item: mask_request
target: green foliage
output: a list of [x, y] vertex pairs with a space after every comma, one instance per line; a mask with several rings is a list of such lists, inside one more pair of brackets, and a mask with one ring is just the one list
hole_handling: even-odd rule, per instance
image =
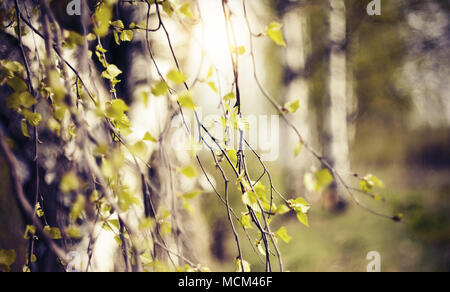
[[167, 75], [167, 79], [171, 81], [175, 84], [180, 85], [178, 84], [183, 84], [186, 80], [186, 75], [177, 70], [171, 70]]
[[294, 100], [296, 101], [289, 102], [285, 104], [282, 110], [287, 113], [291, 113], [292, 114], [297, 112], [300, 107], [300, 101], [298, 100]]
[[180, 172], [186, 177], [191, 179], [196, 177], [197, 175], [197, 173], [195, 167], [191, 165], [190, 165], [181, 169]]
[[191, 6], [189, 2], [186, 2], [180, 6], [179, 11], [180, 13], [190, 19], [194, 19], [195, 18], [193, 13], [191, 9]]
[[266, 33], [269, 37], [271, 39], [278, 45], [281, 46], [286, 47], [286, 43], [285, 43], [283, 35], [281, 31], [282, 26], [283, 25], [277, 22], [271, 22], [266, 29]]
[[299, 156], [302, 151], [304, 147], [304, 144], [301, 142], [297, 143], [297, 144], [294, 149], [294, 155], [295, 157]]
[[196, 105], [193, 99], [192, 94], [190, 91], [185, 91], [178, 96], [178, 101], [181, 106], [181, 107], [190, 109], [194, 110], [196, 106]]
[[383, 182], [378, 178], [375, 176], [371, 174], [370, 174], [361, 179], [360, 182], [360, 187], [363, 192], [368, 192], [372, 191], [374, 187], [384, 188], [385, 186]]
[[56, 240], [62, 239], [62, 237], [60, 229], [56, 227], [45, 226], [44, 228], [44, 232], [53, 239]]
[[153, 86], [151, 91], [153, 95], [158, 96], [162, 96], [167, 94], [169, 89], [169, 88], [166, 82], [164, 81], [162, 81], [157, 83]]
[[[240, 273], [241, 272], [251, 272], [251, 268], [250, 264], [246, 261], [245, 260], [237, 259], [236, 262], [236, 272]], [[243, 266], [243, 270], [242, 268]]]
[[32, 225], [27, 225], [26, 228], [24, 235], [24, 239], [28, 240], [29, 239], [35, 235], [36, 231], [36, 227]]
[[276, 236], [283, 240], [285, 243], [289, 243], [292, 239], [292, 237], [288, 235], [288, 233], [286, 227], [282, 227], [277, 231]]
[[311, 192], [320, 192], [327, 187], [334, 181], [333, 177], [328, 169], [323, 169], [313, 173], [309, 173], [305, 174], [304, 179], [304, 183], [307, 189]]
[[245, 213], [243, 213], [239, 221], [240, 224], [243, 228], [248, 229], [253, 229], [252, 225], [251, 224], [251, 218], [249, 214]]
[[69, 192], [78, 190], [80, 186], [80, 183], [78, 177], [75, 172], [69, 172], [63, 176], [61, 180], [60, 187], [61, 191], [65, 193], [69, 193]]

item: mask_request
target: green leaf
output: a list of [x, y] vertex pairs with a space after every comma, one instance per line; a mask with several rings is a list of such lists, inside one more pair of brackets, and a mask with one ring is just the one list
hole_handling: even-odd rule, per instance
[[115, 21], [109, 23], [116, 28], [123, 29], [124, 29], [125, 25], [124, 27], [124, 24], [122, 20], [119, 20]]
[[168, 93], [169, 87], [165, 81], [161, 81], [157, 83], [153, 86], [153, 87], [151, 91], [153, 95], [158, 96], [162, 96]]
[[79, 189], [80, 185], [78, 178], [78, 176], [73, 172], [69, 172], [62, 177], [60, 185], [60, 188], [62, 192], [66, 193], [77, 190]]
[[236, 163], [238, 159], [237, 155], [237, 151], [233, 149], [229, 150], [227, 150], [227, 155], [233, 163]]
[[367, 174], [360, 182], [360, 187], [363, 192], [369, 192], [376, 186], [380, 188], [384, 188], [385, 186], [383, 182], [378, 178], [375, 176], [371, 174]]
[[258, 182], [254, 187], [255, 192], [257, 196], [257, 198], [263, 202], [266, 202], [267, 198], [266, 197], [266, 188], [262, 183]]
[[251, 218], [249, 214], [242, 214], [241, 218], [239, 220], [240, 225], [246, 229], [253, 229], [252, 225], [251, 224]]
[[209, 82], [207, 83], [208, 85], [211, 89], [212, 90], [216, 93], [218, 93], [218, 90], [214, 82]]
[[298, 157], [302, 151], [304, 146], [305, 145], [301, 142], [297, 143], [297, 144], [294, 149], [294, 157]]
[[100, 37], [104, 37], [108, 34], [110, 21], [112, 18], [113, 14], [112, 9], [112, 5], [108, 5], [108, 3], [102, 3], [97, 9], [94, 15], [95, 21], [96, 21], [96, 25], [94, 29], [94, 33]]
[[139, 157], [143, 157], [147, 154], [148, 150], [148, 148], [146, 144], [142, 141], [139, 141], [130, 148], [131, 153]]
[[123, 73], [116, 65], [112, 64], [108, 66], [106, 70], [102, 73], [102, 77], [107, 78], [105, 79], [113, 80], [119, 75]]
[[277, 45], [281, 46], [286, 47], [286, 43], [285, 43], [283, 35], [281, 31], [282, 26], [283, 25], [277, 22], [273, 22], [269, 24], [269, 25], [266, 29], [266, 33]]
[[292, 237], [288, 235], [287, 230], [285, 227], [282, 227], [277, 231], [276, 235], [280, 238], [286, 243], [289, 243], [292, 239]]
[[25, 240], [29, 240], [30, 238], [36, 234], [36, 227], [32, 225], [27, 225], [25, 230], [24, 237]]
[[228, 93], [228, 94], [224, 96], [224, 100], [227, 101], [231, 100], [236, 99], [236, 94], [233, 92], [232, 92]]
[[[236, 272], [240, 273], [243, 272], [251, 272], [251, 268], [250, 264], [246, 261], [245, 260], [237, 259], [236, 262]], [[244, 271], [242, 271], [242, 265], [244, 269]]]
[[162, 6], [164, 11], [168, 16], [172, 16], [175, 10], [174, 9], [173, 5], [170, 0], [165, 0], [162, 2]]
[[196, 106], [196, 105], [193, 99], [192, 95], [190, 91], [185, 91], [187, 92], [181, 93], [178, 97], [178, 102], [180, 103], [181, 107], [190, 109], [194, 110]]
[[28, 132], [28, 125], [26, 119], [22, 119], [21, 123], [21, 127], [22, 133], [25, 137], [30, 138], [30, 136]]
[[240, 55], [244, 55], [246, 51], [246, 48], [243, 46], [239, 46], [238, 49], [238, 54]]
[[123, 30], [121, 33], [120, 37], [121, 41], [125, 42], [129, 42], [132, 41], [133, 37], [133, 31], [131, 30]]
[[232, 54], [236, 54], [236, 51], [238, 55], [244, 55], [246, 51], [246, 48], [244, 46], [240, 46], [236, 48], [237, 47], [232, 46], [230, 47], [230, 51]]
[[186, 193], [182, 195], [183, 199], [190, 200], [195, 198], [203, 193], [203, 191], [197, 190], [198, 191], [194, 191]]
[[22, 79], [16, 76], [15, 76], [12, 78], [7, 80], [7, 84], [16, 92], [20, 92], [27, 91], [28, 89], [28, 87], [25, 81]]
[[323, 169], [315, 173], [315, 175], [317, 180], [317, 189], [320, 189], [318, 190], [325, 188], [333, 182], [333, 177], [328, 169]]
[[196, 171], [194, 166], [190, 165], [191, 166], [187, 166], [180, 170], [180, 174], [181, 173], [188, 178], [195, 178], [197, 175]]
[[209, 70], [208, 71], [207, 77], [206, 78], [208, 79], [212, 77], [214, 73], [214, 66], [210, 66]]
[[133, 205], [139, 206], [140, 202], [139, 199], [132, 194], [127, 186], [123, 186], [120, 191], [119, 194], [119, 204], [122, 211], [125, 212], [129, 210]]
[[333, 181], [334, 180], [332, 175], [331, 174], [328, 169], [323, 169], [313, 173], [315, 174], [309, 173], [305, 174], [304, 179], [304, 183], [307, 189], [311, 192], [319, 192], [321, 191], [330, 185]]
[[119, 35], [117, 31], [114, 31], [113, 33], [114, 39], [117, 45], [120, 45], [120, 39]]
[[258, 202], [257, 194], [251, 191], [246, 191], [242, 196], [242, 200], [245, 205], [249, 206], [257, 212], [260, 212], [260, 210]]
[[107, 116], [116, 120], [121, 120], [125, 114], [125, 112], [129, 111], [130, 109], [122, 99], [115, 99], [108, 103], [108, 104], [106, 112]]
[[192, 12], [190, 3], [189, 2], [185, 2], [187, 3], [182, 4], [180, 8], [179, 9], [180, 13], [187, 17], [187, 18], [192, 19], [194, 18], [194, 16]]
[[42, 119], [42, 118], [41, 114], [29, 111], [30, 110], [24, 109], [22, 112], [22, 113], [24, 117], [31, 126], [36, 127], [41, 123]]
[[287, 112], [292, 114], [297, 112], [300, 107], [300, 101], [298, 100], [295, 101], [286, 103], [283, 108], [283, 110]]
[[38, 218], [42, 218], [44, 216], [44, 212], [41, 207], [40, 203], [38, 202], [35, 207], [35, 212], [38, 217]]
[[161, 234], [163, 235], [170, 234], [171, 234], [172, 230], [172, 224], [169, 222], [162, 222], [160, 225]]
[[2, 270], [4, 272], [10, 272], [10, 270], [11, 266], [15, 263], [16, 259], [16, 251], [14, 250], [0, 250], [0, 270]]
[[145, 141], [151, 142], [155, 143], [158, 142], [158, 139], [157, 139], [153, 136], [149, 133], [151, 132], [146, 132], [146, 133], [143, 139]]
[[84, 196], [80, 195], [78, 195], [77, 199], [73, 204], [71, 208], [70, 214], [70, 218], [72, 221], [76, 221], [81, 216], [85, 209], [86, 199]]
[[52, 239], [57, 240], [62, 239], [62, 237], [60, 229], [56, 227], [51, 227], [47, 225], [47, 226], [44, 227], [44, 232], [48, 234]]
[[[1, 63], [3, 70], [6, 70], [12, 73], [21, 73], [25, 70], [22, 64], [16, 61], [4, 60], [2, 60]], [[6, 74], [9, 75], [11, 77], [15, 74], [11, 74], [13, 75]]]
[[74, 239], [80, 239], [84, 236], [83, 235], [81, 231], [77, 226], [71, 225], [65, 229], [66, 234], [71, 238]]
[[33, 105], [37, 104], [37, 100], [27, 91], [23, 91], [19, 96], [20, 103], [23, 107], [28, 108], [32, 107]]
[[306, 214], [301, 212], [297, 212], [297, 217], [299, 221], [307, 227], [309, 227], [308, 218]]
[[83, 45], [84, 41], [83, 36], [78, 33], [74, 31], [69, 31], [68, 36], [65, 38], [63, 46], [69, 49], [72, 49], [77, 47]]
[[286, 204], [282, 204], [277, 207], [276, 212], [277, 214], [282, 215], [287, 213], [291, 211], [291, 207], [290, 209]]
[[167, 75], [167, 79], [168, 79], [174, 83], [177, 84], [183, 84], [186, 80], [187, 79], [186, 75], [181, 72], [177, 70], [171, 70]]
[[311, 206], [306, 200], [300, 197], [296, 199], [288, 201], [289, 206], [297, 212], [301, 212], [306, 214], [309, 210]]

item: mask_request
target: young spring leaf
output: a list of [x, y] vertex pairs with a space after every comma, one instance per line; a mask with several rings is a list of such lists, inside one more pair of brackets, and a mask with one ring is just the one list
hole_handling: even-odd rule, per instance
[[214, 82], [209, 82], [207, 83], [210, 88], [210, 89], [216, 93], [218, 93], [218, 90]]
[[195, 166], [189, 165], [191, 166], [187, 166], [180, 170], [181, 173], [188, 178], [190, 178], [191, 179], [196, 177], [197, 175], [196, 171], [194, 167]]
[[251, 219], [249, 214], [242, 214], [241, 218], [239, 220], [240, 225], [246, 229], [253, 229], [252, 225], [251, 224]]
[[28, 132], [28, 125], [26, 119], [22, 119], [21, 123], [21, 127], [22, 133], [25, 137], [30, 138], [30, 136]]
[[319, 192], [321, 191], [330, 185], [333, 181], [334, 180], [332, 175], [331, 174], [328, 169], [323, 169], [313, 173], [309, 173], [305, 174], [304, 179], [304, 183], [307, 189], [311, 192]]
[[124, 42], [128, 42], [132, 41], [133, 37], [133, 31], [131, 30], [123, 30], [120, 35], [120, 40]]
[[36, 231], [36, 227], [32, 225], [27, 225], [24, 233], [24, 238], [25, 240], [29, 240], [31, 237], [35, 235]]
[[301, 142], [297, 143], [297, 144], [294, 149], [294, 157], [298, 157], [303, 149], [304, 145], [302, 142]]
[[194, 14], [192, 13], [191, 6], [189, 2], [185, 2], [187, 3], [182, 4], [180, 8], [179, 7], [179, 12], [185, 16], [190, 19], [194, 19]]
[[297, 217], [299, 221], [307, 227], [309, 227], [308, 219], [307, 215], [301, 212], [297, 212]]
[[271, 22], [266, 29], [266, 33], [277, 45], [281, 46], [286, 47], [286, 43], [285, 43], [283, 35], [281, 31], [282, 26], [283, 25], [277, 22]]
[[154, 96], [162, 96], [168, 93], [169, 88], [166, 82], [164, 81], [160, 81], [153, 86], [151, 91]]
[[85, 209], [86, 199], [84, 196], [80, 195], [78, 195], [77, 199], [73, 204], [71, 208], [70, 215], [70, 219], [73, 221], [75, 221], [81, 216]]
[[190, 200], [195, 198], [203, 193], [203, 191], [197, 190], [198, 191], [194, 191], [186, 193], [182, 195], [183, 199]]
[[150, 132], [146, 132], [146, 133], [143, 139], [145, 141], [151, 142], [155, 143], [158, 142], [158, 138], [157, 140], [152, 134], [151, 136]]
[[[245, 260], [237, 259], [236, 262], [236, 272], [240, 273], [243, 272], [251, 272], [251, 268], [250, 264], [246, 261]], [[242, 266], [243, 268], [245, 270], [242, 270]]]
[[60, 229], [56, 227], [51, 227], [47, 225], [47, 226], [44, 227], [44, 232], [53, 239], [56, 240], [62, 239], [62, 237]]
[[291, 113], [292, 114], [297, 112], [300, 107], [300, 101], [298, 100], [297, 100], [290, 102], [286, 103], [283, 107], [283, 111], [287, 113]]
[[231, 100], [236, 99], [236, 94], [233, 92], [232, 92], [228, 93], [228, 94], [224, 96], [224, 100], [227, 101]]
[[75, 172], [69, 172], [62, 177], [60, 185], [60, 188], [62, 192], [67, 193], [79, 189], [80, 185], [79, 180]]
[[110, 80], [115, 80], [117, 76], [123, 73], [116, 65], [112, 64], [108, 66], [107, 66], [106, 70], [102, 73], [102, 77], [107, 79]]
[[177, 84], [183, 84], [186, 80], [186, 75], [181, 72], [177, 70], [171, 70], [167, 75], [167, 79], [168, 79], [174, 83]]
[[162, 6], [164, 11], [168, 16], [172, 16], [175, 10], [174, 9], [173, 5], [170, 0], [166, 0], [162, 2]]
[[35, 210], [35, 214], [39, 217], [37, 218], [42, 218], [44, 216], [44, 212], [41, 207], [40, 203], [38, 202], [36, 205]]
[[181, 106], [181, 107], [190, 109], [194, 110], [196, 106], [196, 105], [193, 99], [192, 95], [190, 91], [185, 91], [187, 92], [181, 93], [178, 97], [178, 101]]
[[22, 112], [22, 113], [24, 117], [31, 126], [36, 127], [41, 123], [42, 119], [42, 118], [41, 114], [29, 111], [30, 110], [24, 109]]
[[291, 241], [292, 237], [288, 235], [287, 230], [285, 227], [281, 227], [277, 232], [276, 235], [280, 238], [286, 243], [289, 243]]

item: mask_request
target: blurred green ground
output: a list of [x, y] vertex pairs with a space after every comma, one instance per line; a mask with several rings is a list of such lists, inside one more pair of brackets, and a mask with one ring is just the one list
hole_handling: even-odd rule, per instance
[[[367, 160], [367, 164], [361, 165], [359, 169], [369, 170], [384, 180], [387, 187], [379, 192], [387, 202], [376, 202], [361, 195], [360, 200], [375, 210], [390, 215], [400, 212], [404, 213], [404, 222], [398, 223], [371, 214], [350, 202], [345, 212], [338, 214], [333, 214], [326, 210], [319, 201], [314, 203], [309, 215], [310, 225], [309, 229], [300, 224], [294, 216], [286, 215], [273, 223], [275, 231], [284, 224], [293, 240], [288, 244], [279, 241], [286, 269], [290, 271], [329, 271], [336, 272], [347, 271], [364, 272], [368, 263], [365, 256], [371, 251], [378, 251], [382, 258], [382, 271], [450, 271], [450, 171], [443, 155], [436, 150], [432, 153], [440, 155], [441, 159], [433, 162], [425, 153], [434, 140], [441, 140], [437, 144], [450, 151], [447, 142], [448, 136], [438, 132], [437, 139], [432, 139], [430, 134], [422, 135], [422, 146], [404, 143], [402, 147], [390, 145], [387, 138], [384, 143], [378, 143], [395, 154], [393, 148], [397, 147], [403, 154], [391, 159], [391, 163], [369, 164], [375, 162]], [[218, 198], [210, 197], [207, 202], [212, 230], [224, 229], [224, 237], [215, 240], [225, 240], [226, 244], [218, 245], [223, 258], [211, 266], [214, 271], [228, 271], [236, 269], [232, 263], [236, 253], [236, 247], [227, 222], [217, 218], [221, 205], [215, 202]], [[257, 259], [244, 234], [240, 236], [246, 258], [252, 265], [253, 271], [264, 271], [264, 265]], [[278, 269], [277, 260], [273, 258], [274, 269]], [[378, 151], [376, 146], [372, 146], [372, 154]], [[276, 176], [281, 176], [279, 169]], [[411, 148], [405, 152], [405, 147]]]

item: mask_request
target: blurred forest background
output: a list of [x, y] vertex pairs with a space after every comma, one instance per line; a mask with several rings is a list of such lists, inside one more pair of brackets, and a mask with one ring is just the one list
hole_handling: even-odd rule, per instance
[[[387, 187], [376, 191], [382, 200], [374, 200], [363, 194], [358, 195], [362, 203], [383, 214], [404, 214], [404, 221], [398, 222], [376, 216], [357, 206], [339, 185], [334, 185], [320, 194], [308, 192], [304, 184], [304, 175], [314, 167], [322, 167], [306, 150], [295, 157], [294, 152], [297, 142], [291, 130], [280, 120], [281, 130], [278, 137], [279, 158], [266, 163], [271, 170], [276, 187], [292, 196], [303, 196], [313, 205], [309, 214], [310, 229], [300, 225], [294, 215], [284, 215], [281, 220], [292, 237], [290, 244], [279, 243], [288, 271], [365, 271], [368, 263], [366, 256], [371, 250], [381, 253], [382, 271], [450, 271], [450, 2], [446, 0], [381, 0], [381, 15], [368, 16], [367, 11], [368, 0], [248, 0], [249, 19], [255, 33], [263, 32], [268, 23], [275, 19], [281, 24], [287, 48], [276, 46], [268, 39], [255, 39], [255, 51], [259, 75], [270, 92], [281, 104], [300, 99], [300, 109], [290, 117], [311, 145], [330, 160], [352, 185], [359, 188], [359, 180], [351, 175], [374, 173]], [[231, 85], [233, 76], [229, 62], [229, 49], [226, 41], [220, 0], [197, 0], [204, 22], [204, 33], [198, 23], [188, 27], [167, 21], [169, 30], [173, 33], [174, 48], [188, 76], [196, 76], [200, 62], [204, 62], [201, 72], [204, 76], [210, 65], [214, 66], [221, 83]], [[223, 206], [214, 194], [209, 193], [196, 198], [194, 208], [202, 214], [202, 226], [195, 231], [204, 233], [202, 263], [215, 271], [235, 270], [235, 243]], [[258, 91], [254, 80], [248, 38], [241, 0], [229, 0], [239, 42], [248, 51], [240, 57], [240, 84], [242, 91], [242, 109], [244, 115], [278, 114]], [[118, 85], [118, 93], [128, 93], [124, 98], [131, 108], [131, 119], [140, 134], [161, 105], [160, 101], [151, 101], [152, 111], [147, 111], [140, 99], [143, 85], [138, 76], [131, 74], [130, 81]], [[0, 248], [16, 248], [18, 238], [23, 238], [23, 231], [10, 228], [20, 211], [11, 204], [11, 187], [5, 178], [0, 191]], [[136, 47], [130, 44], [115, 52], [114, 61], [126, 74], [137, 68], [142, 71], [149, 70], [149, 60], [136, 53]], [[217, 100], [213, 99], [206, 83], [195, 88], [195, 99], [207, 114], [217, 112]], [[159, 48], [166, 44], [161, 36], [153, 36], [157, 58], [164, 70], [170, 67], [170, 54]], [[247, 242], [243, 248], [254, 271], [265, 270], [263, 265]], [[240, 195], [237, 191], [229, 195], [232, 204], [240, 204]], [[258, 162], [249, 160], [249, 168], [256, 171], [260, 168]], [[0, 178], [8, 177], [7, 167], [1, 167]], [[128, 48], [133, 59], [122, 58]], [[211, 162], [206, 171], [216, 173]], [[205, 60], [202, 60], [202, 46], [205, 51]], [[18, 262], [15, 270], [22, 270]]]

